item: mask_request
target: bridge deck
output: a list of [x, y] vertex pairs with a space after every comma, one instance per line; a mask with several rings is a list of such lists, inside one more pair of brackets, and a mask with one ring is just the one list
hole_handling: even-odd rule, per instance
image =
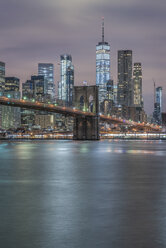
[[[66, 116], [79, 117], [90, 117], [97, 116], [93, 113], [89, 112], [85, 112], [74, 108], [68, 107], [57, 106], [56, 104], [47, 104], [45, 103], [28, 101], [15, 99], [4, 97], [0, 97], [0, 104], [3, 105], [15, 107], [17, 107], [29, 109], [44, 111], [54, 113], [58, 113]], [[124, 125], [128, 125], [140, 128], [146, 128], [144, 127], [150, 128], [153, 130], [157, 131], [161, 130], [159, 126], [155, 126], [151, 124], [143, 123], [138, 123], [133, 121], [125, 120], [120, 118], [112, 117], [114, 116], [99, 115], [100, 121]]]

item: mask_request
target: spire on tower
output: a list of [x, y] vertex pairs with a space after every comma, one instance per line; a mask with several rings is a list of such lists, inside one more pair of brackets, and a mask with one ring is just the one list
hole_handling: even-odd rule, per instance
[[102, 17], [102, 42], [104, 42], [104, 17]]

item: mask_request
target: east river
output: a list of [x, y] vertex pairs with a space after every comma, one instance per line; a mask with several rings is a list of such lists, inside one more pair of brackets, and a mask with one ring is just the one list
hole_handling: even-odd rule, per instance
[[106, 141], [92, 142], [56, 141], [0, 142], [0, 248], [6, 248], [166, 248], [166, 141]]

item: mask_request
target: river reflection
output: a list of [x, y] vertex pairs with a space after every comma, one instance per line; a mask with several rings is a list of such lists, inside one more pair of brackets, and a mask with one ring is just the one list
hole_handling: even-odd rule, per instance
[[57, 141], [40, 141], [36, 142], [0, 142], [0, 247], [5, 248], [55, 247], [60, 248], [93, 248], [97, 247], [108, 248], [150, 248], [166, 248], [166, 242], [166, 142], [153, 141], [111, 141], [89, 142]]

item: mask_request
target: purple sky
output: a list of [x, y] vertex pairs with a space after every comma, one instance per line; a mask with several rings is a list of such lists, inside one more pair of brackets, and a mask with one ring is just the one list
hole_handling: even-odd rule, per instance
[[[145, 108], [148, 112], [152, 112], [153, 104], [153, 78], [158, 86], [163, 86], [164, 102], [166, 97], [166, 76], [166, 33], [165, 29], [166, 17], [166, 0], [73, 0], [1, 0], [0, 31], [0, 61], [6, 62], [6, 76], [18, 76], [23, 82], [33, 74], [37, 74], [37, 66], [38, 62], [51, 62], [55, 64], [55, 77], [56, 83], [59, 79], [59, 58], [60, 54], [67, 53], [71, 54], [75, 68], [75, 85], [80, 84], [84, 79], [90, 84], [95, 84], [95, 46], [101, 38], [101, 17], [105, 16], [105, 39], [111, 44], [111, 74], [115, 81], [117, 80], [117, 50], [122, 49], [133, 49], [133, 62], [141, 62], [143, 67], [143, 88]], [[166, 104], [163, 104], [163, 111], [166, 111]]]

